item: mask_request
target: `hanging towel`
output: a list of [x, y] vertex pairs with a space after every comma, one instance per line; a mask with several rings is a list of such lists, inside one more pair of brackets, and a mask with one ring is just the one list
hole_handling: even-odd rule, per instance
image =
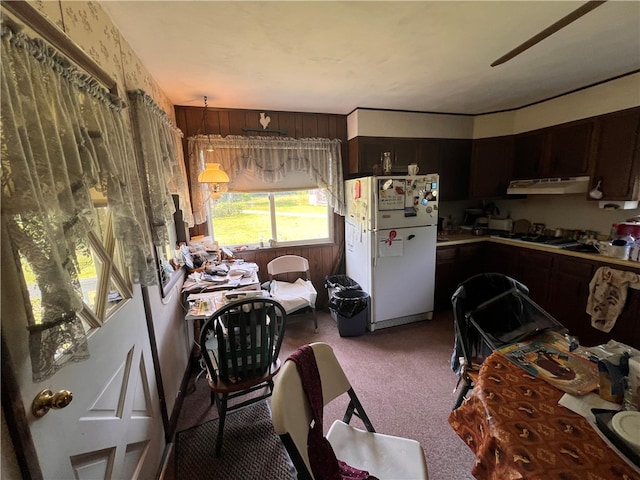
[[589, 285], [589, 295], [586, 312], [592, 317], [591, 324], [596, 329], [606, 332], [610, 332], [624, 307], [627, 295], [627, 289], [630, 288], [640, 290], [640, 275], [633, 272], [613, 269], [609, 267], [599, 267], [596, 272]]
[[314, 422], [308, 433], [308, 449], [310, 465], [315, 478], [321, 480], [378, 480], [367, 472], [350, 466], [344, 462], [337, 459], [331, 445], [323, 435], [323, 401], [321, 380], [312, 346], [304, 345], [294, 352], [288, 359], [295, 363], [302, 382], [303, 389], [307, 397]]

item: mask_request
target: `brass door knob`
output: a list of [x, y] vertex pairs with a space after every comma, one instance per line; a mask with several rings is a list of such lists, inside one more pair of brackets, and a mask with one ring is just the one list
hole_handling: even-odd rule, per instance
[[62, 390], [54, 394], [51, 389], [44, 389], [33, 399], [31, 410], [33, 415], [38, 418], [44, 416], [51, 408], [56, 409], [64, 408], [71, 403], [73, 396], [72, 392], [66, 390]]

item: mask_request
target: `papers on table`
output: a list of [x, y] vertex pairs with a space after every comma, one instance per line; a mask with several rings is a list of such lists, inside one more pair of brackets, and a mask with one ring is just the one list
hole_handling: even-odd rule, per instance
[[232, 289], [230, 290], [221, 290], [213, 292], [192, 293], [188, 295], [187, 300], [189, 304], [189, 309], [185, 317], [187, 320], [206, 319], [210, 317], [213, 313], [228, 303], [232, 301], [248, 298], [265, 297], [269, 297], [269, 293], [261, 290], [252, 290]]
[[189, 274], [182, 287], [182, 292], [191, 292], [207, 290], [214, 290], [231, 289], [249, 287], [258, 284], [258, 266], [254, 263], [241, 263], [243, 264], [233, 265], [229, 268], [227, 275], [210, 275], [203, 272], [194, 272]]
[[192, 293], [187, 298], [187, 302], [189, 302], [189, 309], [185, 317], [187, 320], [206, 319], [210, 317], [215, 311], [225, 305], [226, 299], [224, 295], [228, 290], [224, 290], [222, 291], [199, 293]]

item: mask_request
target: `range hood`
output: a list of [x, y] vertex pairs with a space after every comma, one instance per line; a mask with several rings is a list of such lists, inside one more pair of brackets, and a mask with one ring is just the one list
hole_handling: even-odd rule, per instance
[[523, 180], [514, 180], [510, 182], [507, 190], [507, 194], [564, 194], [585, 193], [588, 191], [589, 179], [588, 175], [579, 177], [573, 177], [551, 178]]

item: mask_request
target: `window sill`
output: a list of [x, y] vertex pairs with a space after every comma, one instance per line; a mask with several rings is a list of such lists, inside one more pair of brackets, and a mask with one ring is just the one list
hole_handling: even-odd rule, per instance
[[311, 243], [299, 243], [295, 242], [287, 243], [282, 243], [271, 246], [265, 245], [264, 247], [254, 246], [248, 246], [245, 248], [229, 248], [235, 254], [239, 254], [249, 252], [269, 251], [291, 249], [298, 249], [315, 248], [335, 246], [337, 245], [335, 241], [328, 240], [324, 241]]

